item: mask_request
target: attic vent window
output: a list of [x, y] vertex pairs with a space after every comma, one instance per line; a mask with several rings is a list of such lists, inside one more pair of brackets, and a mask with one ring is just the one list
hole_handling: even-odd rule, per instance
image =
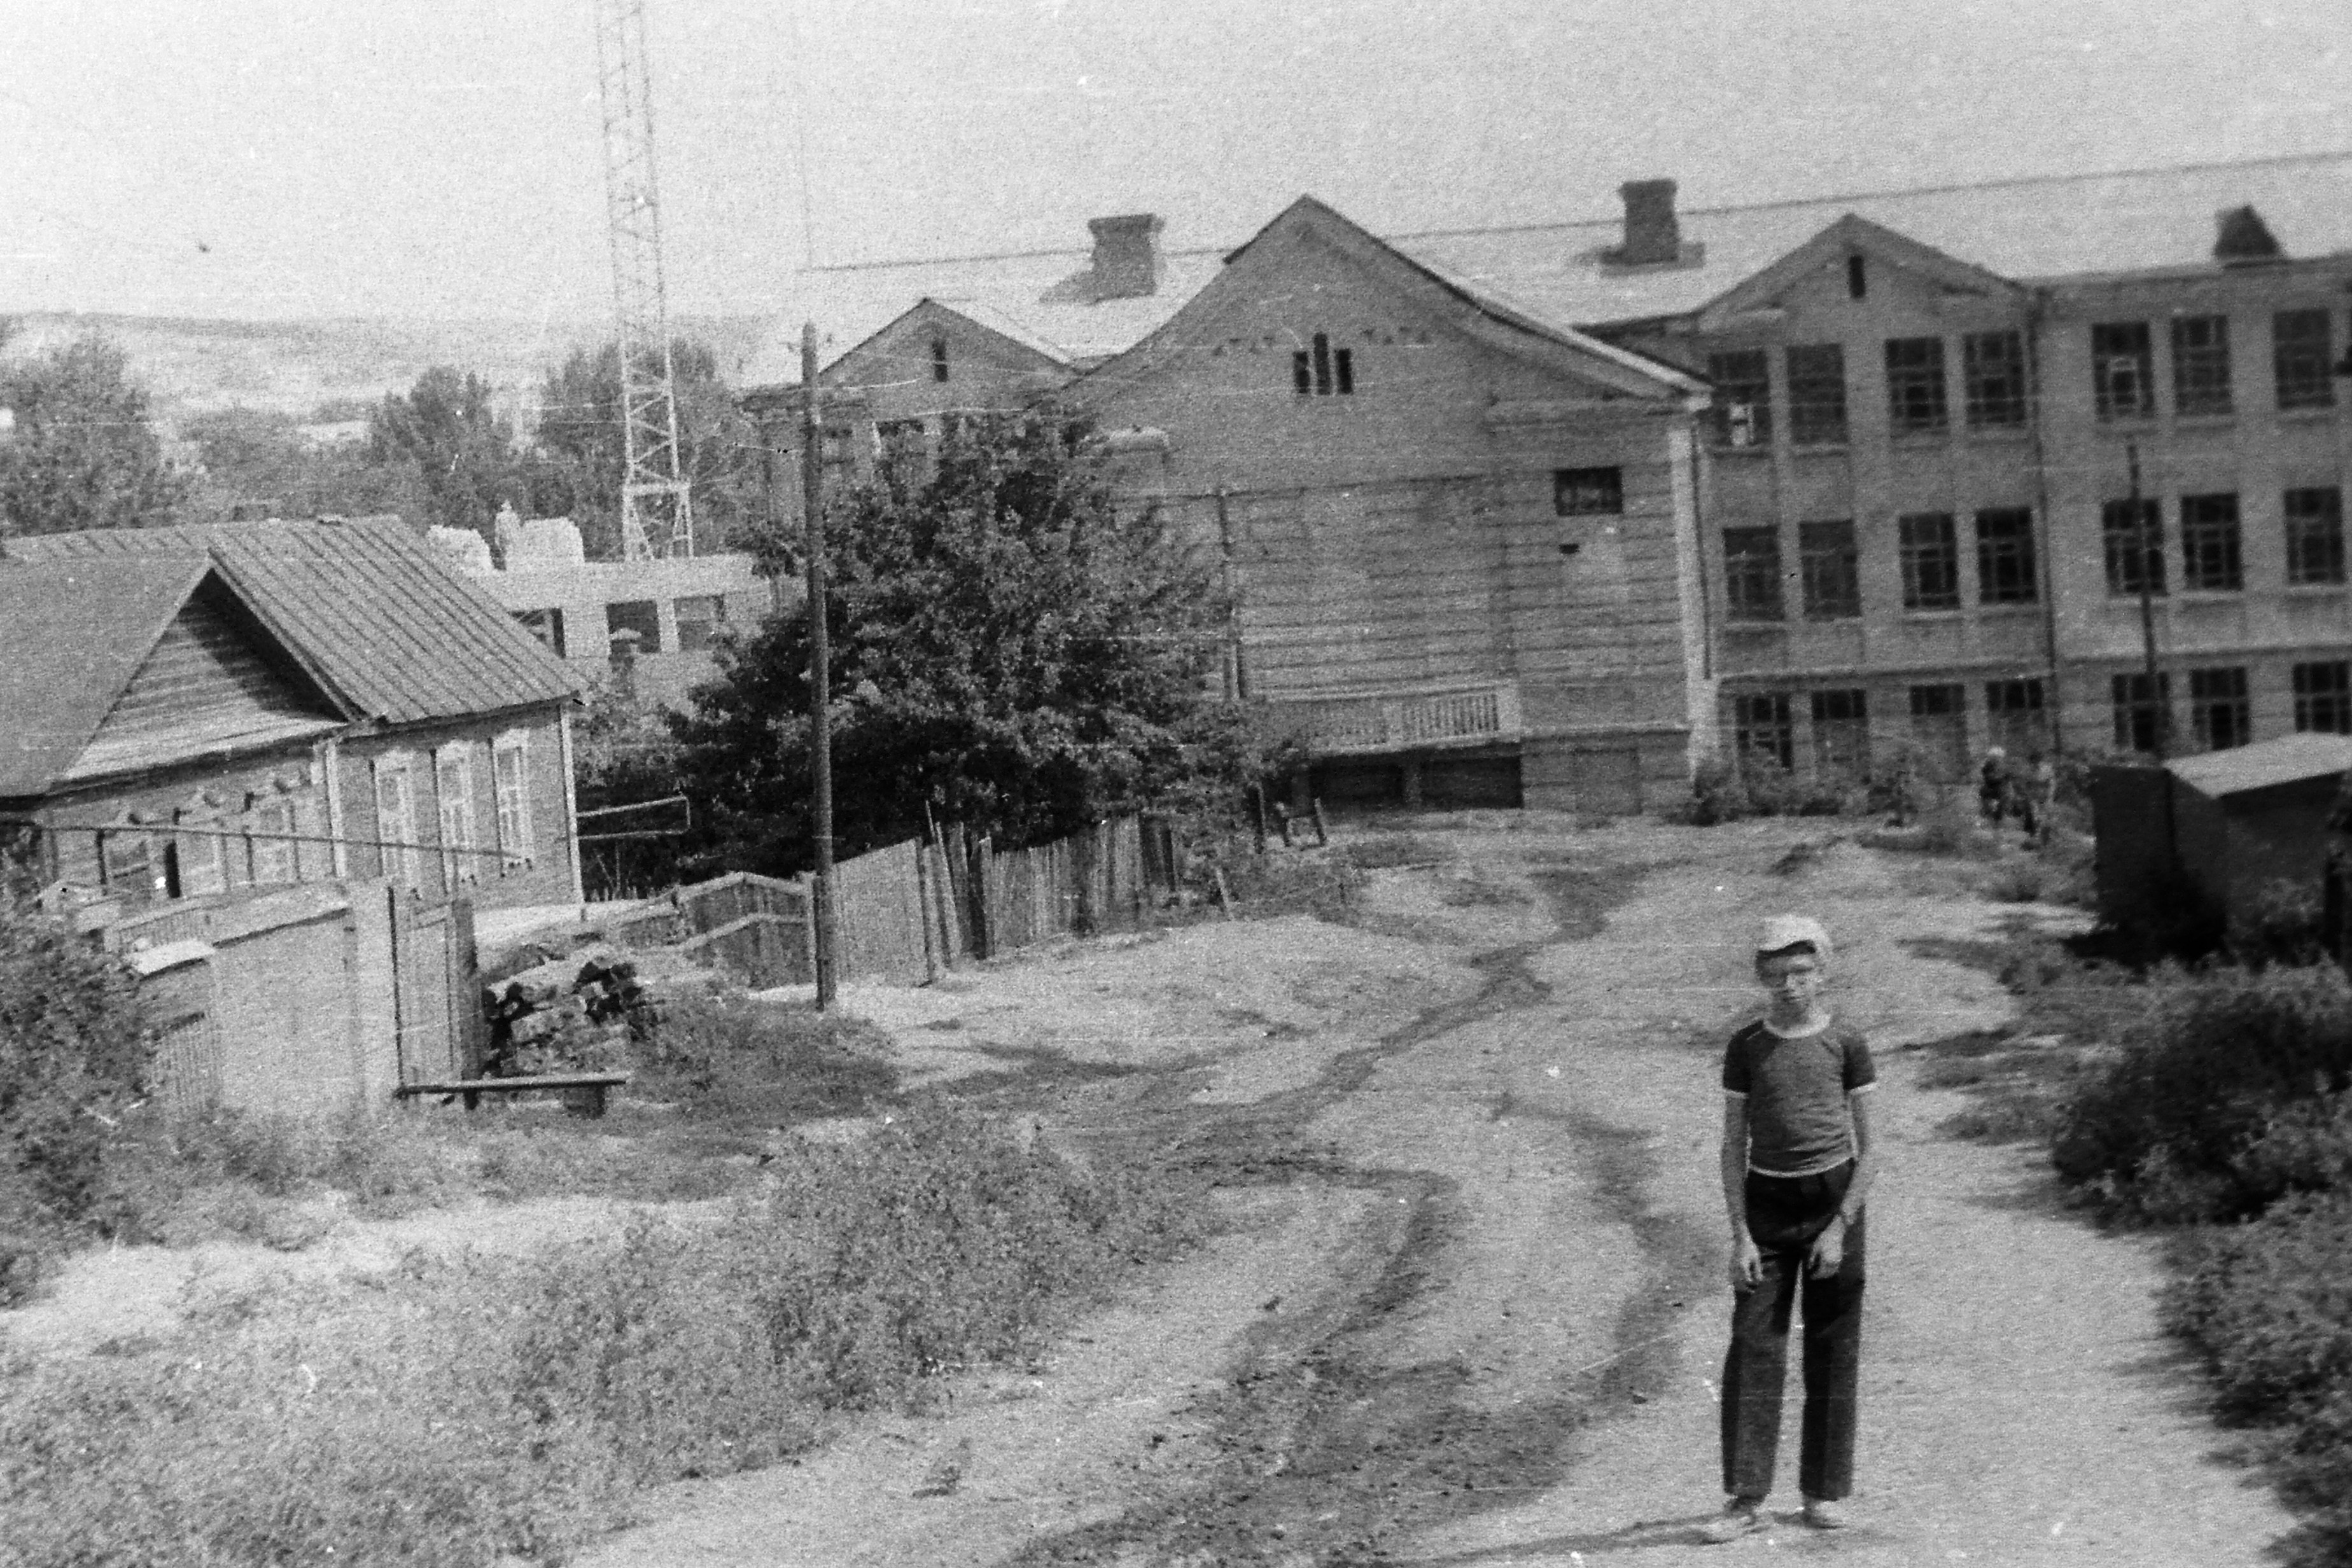
[[1352, 351], [1347, 347], [1333, 348], [1326, 332], [1314, 333], [1309, 349], [1296, 351], [1293, 355], [1294, 391], [1300, 395], [1352, 395], [1354, 389]]
[[1847, 287], [1851, 298], [1859, 301], [1866, 297], [1867, 283], [1865, 258], [1858, 254], [1851, 254], [1846, 258]]
[[935, 336], [930, 340], [929, 350], [932, 379], [939, 383], [946, 383], [950, 378], [950, 365], [948, 343], [944, 336]]

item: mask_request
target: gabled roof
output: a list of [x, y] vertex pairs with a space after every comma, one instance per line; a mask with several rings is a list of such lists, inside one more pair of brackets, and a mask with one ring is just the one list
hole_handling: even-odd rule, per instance
[[2352, 736], [2305, 731], [2248, 745], [2175, 760], [2166, 764], [2173, 775], [2209, 798], [2219, 799], [2280, 785], [2326, 778], [2352, 771]]
[[118, 562], [210, 563], [260, 623], [350, 719], [401, 723], [467, 716], [571, 699], [581, 689], [579, 679], [478, 585], [448, 569], [396, 518], [310, 522], [263, 521], [16, 537], [0, 545], [0, 578], [25, 563], [34, 565]]
[[1708, 303], [1699, 313], [1701, 323], [1713, 327], [1729, 316], [1774, 303], [1803, 279], [1851, 254], [1865, 255], [1919, 275], [1948, 291], [1992, 296], [2021, 292], [2022, 286], [1849, 212], [1801, 246]]

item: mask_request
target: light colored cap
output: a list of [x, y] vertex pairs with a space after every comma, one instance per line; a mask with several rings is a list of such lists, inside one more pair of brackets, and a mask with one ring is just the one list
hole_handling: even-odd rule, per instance
[[1759, 930], [1755, 951], [1760, 955], [1780, 952], [1801, 944], [1810, 944], [1817, 956], [1825, 960], [1832, 955], [1832, 944], [1824, 927], [1813, 918], [1794, 914], [1782, 914], [1766, 918]]
[[1993, 745], [1987, 749], [1986, 754], [1988, 758], [2006, 758], [2005, 749], [1999, 745]]

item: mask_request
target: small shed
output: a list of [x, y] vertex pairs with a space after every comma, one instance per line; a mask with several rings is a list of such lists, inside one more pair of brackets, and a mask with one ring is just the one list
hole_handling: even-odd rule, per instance
[[2164, 912], [2158, 906], [2193, 896], [2227, 921], [2251, 914], [2262, 889], [2283, 879], [2321, 895], [2329, 844], [2329, 819], [2352, 763], [2352, 736], [2301, 732], [2267, 742], [2151, 764], [2108, 764], [2094, 770], [2093, 800], [2101, 913], [2116, 923]]

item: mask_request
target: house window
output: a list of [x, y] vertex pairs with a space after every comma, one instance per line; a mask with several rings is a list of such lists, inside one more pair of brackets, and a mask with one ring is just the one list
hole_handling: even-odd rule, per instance
[[471, 851], [478, 846], [470, 742], [457, 742], [441, 748], [435, 755], [436, 790], [443, 858], [443, 886], [451, 887], [478, 879], [478, 867]]
[[937, 383], [944, 383], [950, 380], [950, 371], [948, 342], [943, 336], [934, 336], [929, 342], [930, 362], [932, 379]]
[[1842, 347], [1833, 343], [1788, 348], [1790, 440], [1796, 445], [1834, 445], [1847, 440], [1847, 416]]
[[1913, 514], [1899, 519], [1898, 536], [1905, 609], [1918, 611], [1952, 610], [1959, 607], [1958, 556], [1954, 519], [1948, 514]]
[[1554, 473], [1555, 513], [1563, 516], [1620, 514], [1623, 511], [1622, 468], [1615, 467], [1557, 469]]
[[1804, 617], [1809, 620], [1853, 619], [1861, 615], [1857, 545], [1852, 520], [1802, 522], [1799, 526], [1801, 574]]
[[2251, 720], [2246, 670], [2242, 668], [2194, 669], [2189, 673], [2192, 723], [2197, 744], [2204, 750], [2221, 750], [2244, 745], [2251, 740]]
[[2020, 426], [2026, 421], [2027, 375], [2021, 334], [2011, 330], [1969, 334], [1963, 340], [1968, 424], [1973, 428]]
[[1346, 347], [1333, 348], [1327, 333], [1318, 332], [1312, 336], [1310, 348], [1293, 353], [1294, 391], [1302, 395], [1353, 395], [1352, 351]]
[[1734, 699], [1735, 745], [1742, 765], [1765, 764], [1787, 772], [1794, 767], [1793, 729], [1789, 695], [1782, 693], [1740, 694]]
[[2234, 592], [2242, 588], [2238, 499], [2234, 493], [2182, 497], [2180, 504], [2182, 574], [2184, 591]]
[[1944, 374], [1944, 343], [1939, 337], [1887, 340], [1885, 349], [1891, 425], [1895, 435], [1942, 433], [1948, 425]]
[[1715, 437], [1718, 445], [1733, 447], [1759, 447], [1769, 446], [1772, 436], [1772, 414], [1768, 354], [1760, 349], [1712, 353], [1709, 357], [1707, 377], [1715, 388], [1714, 415]]
[[1858, 689], [1816, 691], [1811, 694], [1813, 758], [1816, 774], [1827, 778], [1856, 778], [1868, 772], [1870, 750], [1865, 692]]
[[2156, 412], [2152, 376], [2152, 353], [2149, 328], [2145, 321], [2095, 324], [2092, 329], [2092, 353], [2097, 417], [2102, 421], [2151, 418]]
[[2228, 322], [2226, 315], [2176, 318], [2171, 324], [2176, 412], [2182, 416], [2229, 415], [2232, 410]]
[[162, 869], [149, 835], [134, 830], [109, 830], [100, 835], [99, 853], [101, 885], [109, 894], [137, 905], [149, 902], [162, 893]]
[[887, 473], [904, 475], [911, 465], [919, 465], [929, 458], [929, 447], [926, 422], [919, 417], [878, 422], [876, 428], [879, 461]]
[[2025, 509], [1993, 509], [1978, 512], [1975, 521], [1980, 602], [1987, 604], [2029, 604], [2037, 601], [2038, 587], [2032, 511]]
[[1965, 688], [1957, 684], [1912, 686], [1908, 692], [1912, 737], [1926, 756], [1932, 778], [1946, 782], [1957, 781], [1966, 773], [1969, 765], [1966, 714]]
[[389, 753], [375, 759], [373, 769], [379, 875], [397, 886], [414, 889], [422, 884], [415, 817], [414, 787], [407, 757], [401, 753]]
[[2280, 311], [2273, 316], [2273, 352], [2277, 407], [2282, 410], [2334, 406], [2332, 329], [2330, 310], [2325, 309]]
[[254, 884], [287, 884], [298, 880], [297, 847], [292, 836], [296, 831], [294, 805], [289, 797], [276, 796], [260, 801], [248, 814], [250, 857], [248, 877]]
[[2000, 745], [2014, 756], [2030, 756], [2043, 750], [2046, 740], [2043, 684], [2039, 679], [2024, 678], [1988, 682], [1985, 688], [1989, 743]]
[[2338, 660], [2295, 664], [2293, 670], [2295, 730], [2344, 734], [2352, 732], [2352, 661]]
[[679, 652], [697, 652], [708, 649], [726, 625], [726, 604], [723, 595], [681, 596], [675, 601], [674, 612], [677, 628], [677, 646]]
[[170, 898], [196, 897], [224, 892], [228, 885], [228, 860], [224, 823], [217, 811], [207, 805], [175, 812], [175, 821], [183, 829], [171, 847], [172, 885], [167, 889]]
[[1735, 621], [1780, 621], [1783, 615], [1778, 530], [1769, 525], [1725, 529], [1724, 534], [1727, 587], [1727, 617]]
[[622, 637], [624, 634], [634, 634], [634, 640], [626, 645], [635, 657], [662, 652], [657, 602], [653, 600], [614, 602], [607, 605], [608, 638], [613, 642], [612, 656], [616, 664], [624, 658]]
[[2117, 750], [2147, 752], [2157, 752], [2168, 726], [2168, 675], [2159, 672], [2152, 684], [2145, 672], [2113, 676], [2111, 683], [2115, 745]]
[[558, 607], [514, 612], [515, 619], [560, 658], [566, 657], [563, 616], [563, 611]]
[[2138, 501], [2137, 517], [2130, 500], [2107, 500], [2103, 509], [2103, 530], [2107, 587], [2112, 596], [2137, 596], [2144, 585], [2151, 595], [2164, 595], [2166, 590], [2160, 502], [2151, 498]]
[[517, 730], [499, 734], [493, 742], [493, 791], [498, 842], [503, 866], [510, 870], [531, 864], [532, 847], [529, 790], [528, 731]]
[[2291, 584], [2340, 584], [2346, 581], [2341, 493], [2336, 486], [2288, 489], [2283, 497], [2285, 530], [2287, 582]]

